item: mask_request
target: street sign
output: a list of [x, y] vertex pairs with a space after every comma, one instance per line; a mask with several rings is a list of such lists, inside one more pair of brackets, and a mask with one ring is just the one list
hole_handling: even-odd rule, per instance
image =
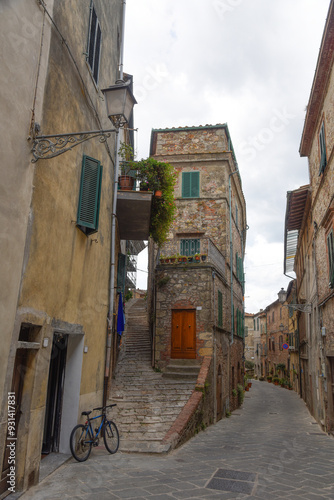
[[289, 345], [285, 343], [282, 345], [283, 349], [289, 349]]

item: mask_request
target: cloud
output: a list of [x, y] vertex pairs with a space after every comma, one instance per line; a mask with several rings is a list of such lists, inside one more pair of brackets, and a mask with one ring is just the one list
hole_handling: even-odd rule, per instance
[[283, 251], [286, 192], [308, 183], [307, 160], [299, 158], [299, 147], [305, 115], [329, 3], [329, 0], [282, 0], [278, 1], [258, 0], [140, 0], [128, 0], [126, 20], [125, 70], [134, 75], [134, 94], [139, 96], [139, 104], [135, 109], [135, 123], [138, 128], [138, 158], [148, 156], [151, 128], [159, 128], [228, 123], [240, 171], [247, 207], [247, 221], [250, 228], [247, 235], [247, 291], [246, 308], [253, 312], [276, 299], [278, 290], [289, 281], [283, 274]]

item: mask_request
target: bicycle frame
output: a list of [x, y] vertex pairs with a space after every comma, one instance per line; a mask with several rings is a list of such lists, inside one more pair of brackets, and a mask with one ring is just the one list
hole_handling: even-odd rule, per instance
[[[98, 437], [105, 421], [106, 419], [106, 415], [104, 414], [100, 414], [100, 415], [90, 418], [88, 415], [87, 420], [85, 423], [86, 427], [87, 425], [86, 434], [86, 438], [87, 436], [88, 430], [90, 430], [93, 440], [86, 441], [89, 443], [91, 442], [94, 443]], [[99, 418], [102, 418], [100, 425], [95, 435], [92, 426], [92, 421]]]

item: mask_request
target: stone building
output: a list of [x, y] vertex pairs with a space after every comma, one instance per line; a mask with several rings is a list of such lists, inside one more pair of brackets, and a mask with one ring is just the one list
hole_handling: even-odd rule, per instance
[[264, 375], [265, 371], [265, 366], [263, 362], [266, 351], [266, 313], [261, 309], [259, 312], [253, 315], [253, 324], [254, 358], [254, 368], [255, 376], [258, 378]]
[[[112, 238], [113, 191], [115, 183], [115, 135], [77, 142], [75, 137], [62, 138], [48, 151], [49, 138], [45, 138], [40, 151], [47, 159], [37, 159], [36, 144], [37, 136], [112, 129], [101, 90], [114, 84], [120, 76], [119, 65], [122, 50], [124, 2], [117, 0], [50, 1], [20, 0], [13, 2], [4, 0], [0, 6], [0, 36], [2, 51], [2, 71], [0, 77], [0, 115], [11, 119], [1, 121], [2, 158], [1, 167], [2, 187], [0, 217], [2, 226], [0, 276], [2, 287], [1, 297], [0, 420], [1, 493], [9, 493], [7, 477], [9, 467], [7, 442], [8, 392], [15, 394], [16, 491], [24, 490], [38, 481], [41, 454], [69, 452], [69, 434], [83, 411], [102, 404], [106, 397], [106, 387], [112, 370], [113, 346], [113, 312], [116, 308], [116, 285], [117, 255], [124, 247], [119, 238], [128, 239], [124, 223]], [[60, 143], [69, 149], [58, 157]], [[112, 243], [114, 249], [115, 259], [111, 254]]]
[[[238, 384], [243, 384], [244, 320], [243, 301], [244, 279], [243, 266], [246, 238], [246, 207], [238, 168], [227, 124], [220, 125], [153, 130], [151, 138], [151, 155], [161, 161], [168, 161], [179, 172], [175, 192], [177, 214], [167, 240], [161, 249], [161, 254], [171, 257], [182, 254], [187, 262], [160, 263], [153, 269], [149, 278], [149, 291], [154, 304], [155, 323], [153, 339], [153, 365], [162, 370], [179, 359], [199, 364], [205, 360], [211, 362], [210, 377], [207, 381], [213, 389], [212, 420], [220, 419], [226, 412], [234, 409], [238, 403], [235, 393]], [[158, 256], [151, 247], [151, 256]], [[201, 257], [199, 261], [195, 260], [196, 253]]]
[[[289, 350], [284, 348], [283, 345], [288, 343], [288, 309], [280, 304], [278, 299], [266, 307], [266, 345], [265, 368], [265, 376], [273, 376], [278, 373], [279, 378], [289, 378], [290, 370], [290, 361]], [[284, 369], [280, 368], [284, 365]]]
[[245, 360], [254, 362], [254, 353], [255, 349], [254, 334], [254, 314], [248, 313], [245, 312]]
[[297, 285], [297, 312], [301, 368], [300, 391], [311, 412], [324, 429], [330, 432], [334, 431], [334, 252], [334, 168], [333, 164], [334, 130], [333, 110], [334, 92], [334, 73], [333, 64], [334, 42], [334, 2], [331, 0], [310, 95], [300, 146], [300, 155], [308, 158], [309, 176], [309, 185], [288, 193], [285, 234], [285, 264], [289, 259], [296, 273]]

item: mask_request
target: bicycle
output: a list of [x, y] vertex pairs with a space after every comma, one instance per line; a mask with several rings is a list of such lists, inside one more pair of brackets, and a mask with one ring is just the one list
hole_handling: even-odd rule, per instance
[[[106, 413], [106, 409], [116, 406], [116, 404], [112, 404], [107, 406], [96, 408], [90, 411], [83, 411], [82, 415], [87, 417], [85, 424], [78, 424], [73, 429], [70, 436], [70, 447], [72, 455], [77, 461], [82, 462], [87, 460], [91, 452], [92, 446], [98, 446], [99, 442], [99, 437], [101, 430], [105, 446], [109, 453], [113, 454], [117, 452], [119, 445], [119, 433], [115, 423], [107, 418]], [[99, 427], [95, 428], [95, 435], [92, 426], [92, 421], [101, 417], [101, 422]], [[89, 416], [92, 412], [92, 411], [102, 410], [101, 414], [91, 418]]]

